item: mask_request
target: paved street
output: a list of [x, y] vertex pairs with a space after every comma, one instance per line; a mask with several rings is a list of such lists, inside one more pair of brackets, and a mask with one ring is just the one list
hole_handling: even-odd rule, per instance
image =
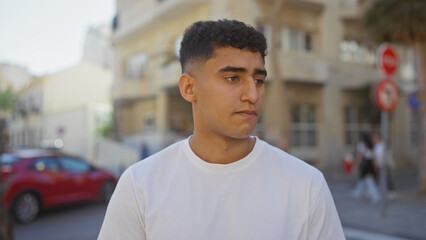
[[394, 172], [393, 178], [396, 186], [396, 196], [388, 201], [387, 210], [384, 217], [381, 204], [373, 204], [364, 199], [360, 200], [352, 199], [349, 194], [352, 187], [356, 179], [354, 176], [339, 176], [335, 178], [328, 178], [329, 185], [335, 201], [342, 223], [345, 228], [345, 233], [348, 239], [356, 240], [379, 239], [395, 240], [400, 239], [410, 239], [415, 240], [426, 239], [426, 230], [425, 226], [426, 216], [426, 197], [420, 198], [417, 193], [417, 175], [415, 169], [405, 169]]
[[33, 223], [26, 225], [21, 225], [19, 224], [15, 226], [15, 240], [94, 240], [96, 239], [103, 220], [106, 208], [106, 204], [92, 203], [87, 203], [48, 212], [44, 214]]
[[[397, 187], [397, 195], [394, 199], [389, 201], [387, 216], [383, 217], [380, 204], [373, 204], [363, 200], [355, 200], [349, 197], [349, 193], [353, 183], [355, 180], [353, 176], [349, 176], [341, 175], [327, 178], [344, 228], [345, 234], [348, 240], [415, 240], [426, 239], [426, 230], [425, 226], [426, 214], [426, 198], [419, 198], [416, 193], [416, 175], [414, 170], [403, 170], [395, 173], [394, 181]], [[24, 225], [16, 225], [15, 230], [15, 240], [95, 240], [100, 229], [107, 205], [92, 203], [87, 203], [48, 212], [44, 214], [32, 224]]]

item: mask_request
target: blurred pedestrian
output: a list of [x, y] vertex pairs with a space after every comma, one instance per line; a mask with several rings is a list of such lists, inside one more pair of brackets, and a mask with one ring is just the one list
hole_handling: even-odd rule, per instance
[[370, 135], [365, 133], [362, 137], [361, 141], [357, 145], [357, 152], [356, 157], [354, 162], [354, 166], [357, 166], [359, 163], [359, 178], [351, 194], [354, 198], [358, 199], [362, 197], [367, 197], [370, 201], [374, 203], [378, 203], [381, 199], [380, 193], [376, 182], [377, 180], [377, 165], [374, 158], [373, 149], [373, 143]]
[[374, 159], [375, 159], [378, 166], [378, 176], [383, 173], [384, 170], [383, 167], [386, 168], [386, 187], [389, 192], [388, 194], [392, 199], [395, 195], [395, 189], [393, 181], [392, 182], [391, 170], [389, 166], [388, 162], [386, 158], [386, 152], [385, 145], [381, 138], [381, 135], [378, 133], [374, 133], [373, 135], [374, 149]]
[[193, 135], [131, 166], [121, 177], [109, 204], [98, 240], [115, 239], [133, 240], [137, 239], [158, 240], [162, 239], [191, 240], [207, 240], [226, 239], [230, 240], [279, 239], [345, 239], [342, 228], [331, 194], [323, 176], [317, 169], [251, 135], [254, 130], [261, 111], [264, 96], [266, 40], [261, 33], [244, 23], [235, 20], [198, 21], [186, 30], [181, 43], [180, 58], [183, 73], [179, 80], [179, 87], [182, 97], [192, 104], [194, 127]]
[[146, 158], [150, 155], [150, 153], [148, 145], [144, 142], [141, 144], [140, 151], [140, 158], [138, 159], [142, 160]]

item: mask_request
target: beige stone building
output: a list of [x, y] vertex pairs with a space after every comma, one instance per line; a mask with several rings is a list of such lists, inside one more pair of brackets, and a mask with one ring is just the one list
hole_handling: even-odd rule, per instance
[[[362, 26], [361, 17], [370, 1], [362, 0], [285, 0], [278, 19], [278, 39], [276, 51], [279, 69], [278, 76], [271, 74], [271, 56], [266, 57], [269, 83], [275, 77], [286, 90], [286, 96], [267, 100], [265, 108], [270, 113], [262, 115], [257, 129], [258, 135], [276, 145], [282, 126], [269, 124], [280, 119], [278, 114], [283, 106], [288, 106], [288, 111], [281, 114], [289, 123], [290, 153], [321, 168], [340, 167], [343, 154], [352, 152], [361, 132], [375, 130], [378, 126], [372, 123], [373, 115], [368, 112], [368, 94], [365, 90], [368, 85], [380, 80], [381, 76], [375, 64], [375, 53], [377, 46], [369, 41]], [[155, 151], [177, 139], [187, 137], [192, 131], [191, 106], [180, 97], [178, 89], [180, 67], [177, 55], [180, 40], [186, 27], [196, 21], [227, 18], [241, 20], [263, 31], [271, 46], [272, 21], [271, 16], [275, 1], [269, 0], [117, 0], [117, 16], [115, 20], [113, 38], [116, 49], [116, 59], [113, 92], [117, 136], [122, 140], [138, 144], [145, 142]], [[414, 163], [417, 155], [416, 112], [411, 110], [405, 102], [407, 91], [401, 93], [399, 107], [391, 116], [391, 144], [397, 164]], [[407, 49], [397, 48], [402, 57], [400, 65], [411, 71], [412, 57]], [[402, 77], [399, 73], [394, 79], [402, 89], [413, 89], [413, 77]], [[266, 83], [266, 99], [271, 89]]]

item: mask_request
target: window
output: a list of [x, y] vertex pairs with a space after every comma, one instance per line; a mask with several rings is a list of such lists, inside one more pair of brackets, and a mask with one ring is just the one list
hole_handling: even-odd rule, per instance
[[266, 24], [258, 23], [257, 28], [258, 31], [262, 33], [265, 37], [267, 41], [267, 46], [269, 46], [269, 48], [272, 44], [271, 38], [272, 32], [272, 26], [270, 24]]
[[363, 118], [361, 112], [359, 108], [355, 106], [348, 106], [344, 109], [345, 131], [345, 144], [348, 146], [354, 145], [358, 142], [360, 138], [362, 133], [367, 132], [371, 132], [371, 126], [368, 122], [367, 119]]
[[305, 42], [304, 43], [304, 48], [306, 51], [307, 52], [311, 52], [313, 47], [312, 44], [312, 38], [311, 34], [309, 34], [305, 33], [304, 38]]
[[310, 104], [297, 104], [292, 107], [291, 116], [291, 145], [295, 147], [313, 147], [317, 145], [317, 139], [316, 116], [316, 110], [314, 105]]
[[90, 165], [80, 160], [75, 159], [67, 157], [62, 157], [59, 159], [61, 165], [64, 170], [72, 172], [85, 172], [90, 170], [91, 169]]
[[299, 33], [298, 31], [294, 29], [290, 29], [289, 34], [289, 38], [290, 50], [292, 50], [297, 51], [299, 48]]
[[31, 165], [31, 168], [36, 170], [39, 171], [58, 171], [60, 167], [59, 166], [59, 165], [54, 157], [42, 157], [44, 158], [39, 158], [35, 159]]
[[[286, 50], [294, 51], [296, 52], [300, 52], [311, 53], [313, 50], [313, 37], [311, 33], [306, 31], [292, 28], [288, 29], [288, 39], [281, 39], [284, 41], [288, 40], [289, 44], [287, 46]], [[284, 33], [283, 36], [286, 36], [287, 34]]]
[[0, 155], [0, 165], [5, 164], [11, 164], [19, 160], [17, 157], [12, 154], [8, 153], [5, 153]]
[[145, 53], [140, 53], [130, 58], [127, 60], [126, 69], [126, 79], [131, 80], [140, 78], [145, 74], [147, 62], [148, 62], [148, 55]]
[[357, 42], [352, 40], [345, 40], [340, 43], [340, 58], [342, 61], [351, 62], [370, 63], [374, 63], [375, 61], [375, 51], [370, 47], [365, 46], [361, 45]]

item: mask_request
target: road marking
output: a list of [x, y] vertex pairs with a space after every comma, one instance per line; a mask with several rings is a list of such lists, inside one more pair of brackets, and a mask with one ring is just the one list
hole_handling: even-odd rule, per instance
[[349, 228], [344, 227], [343, 230], [346, 237], [346, 238], [360, 240], [373, 240], [371, 239], [378, 240], [409, 240], [409, 239], [392, 236], [378, 233], [370, 232], [362, 230], [355, 229]]

